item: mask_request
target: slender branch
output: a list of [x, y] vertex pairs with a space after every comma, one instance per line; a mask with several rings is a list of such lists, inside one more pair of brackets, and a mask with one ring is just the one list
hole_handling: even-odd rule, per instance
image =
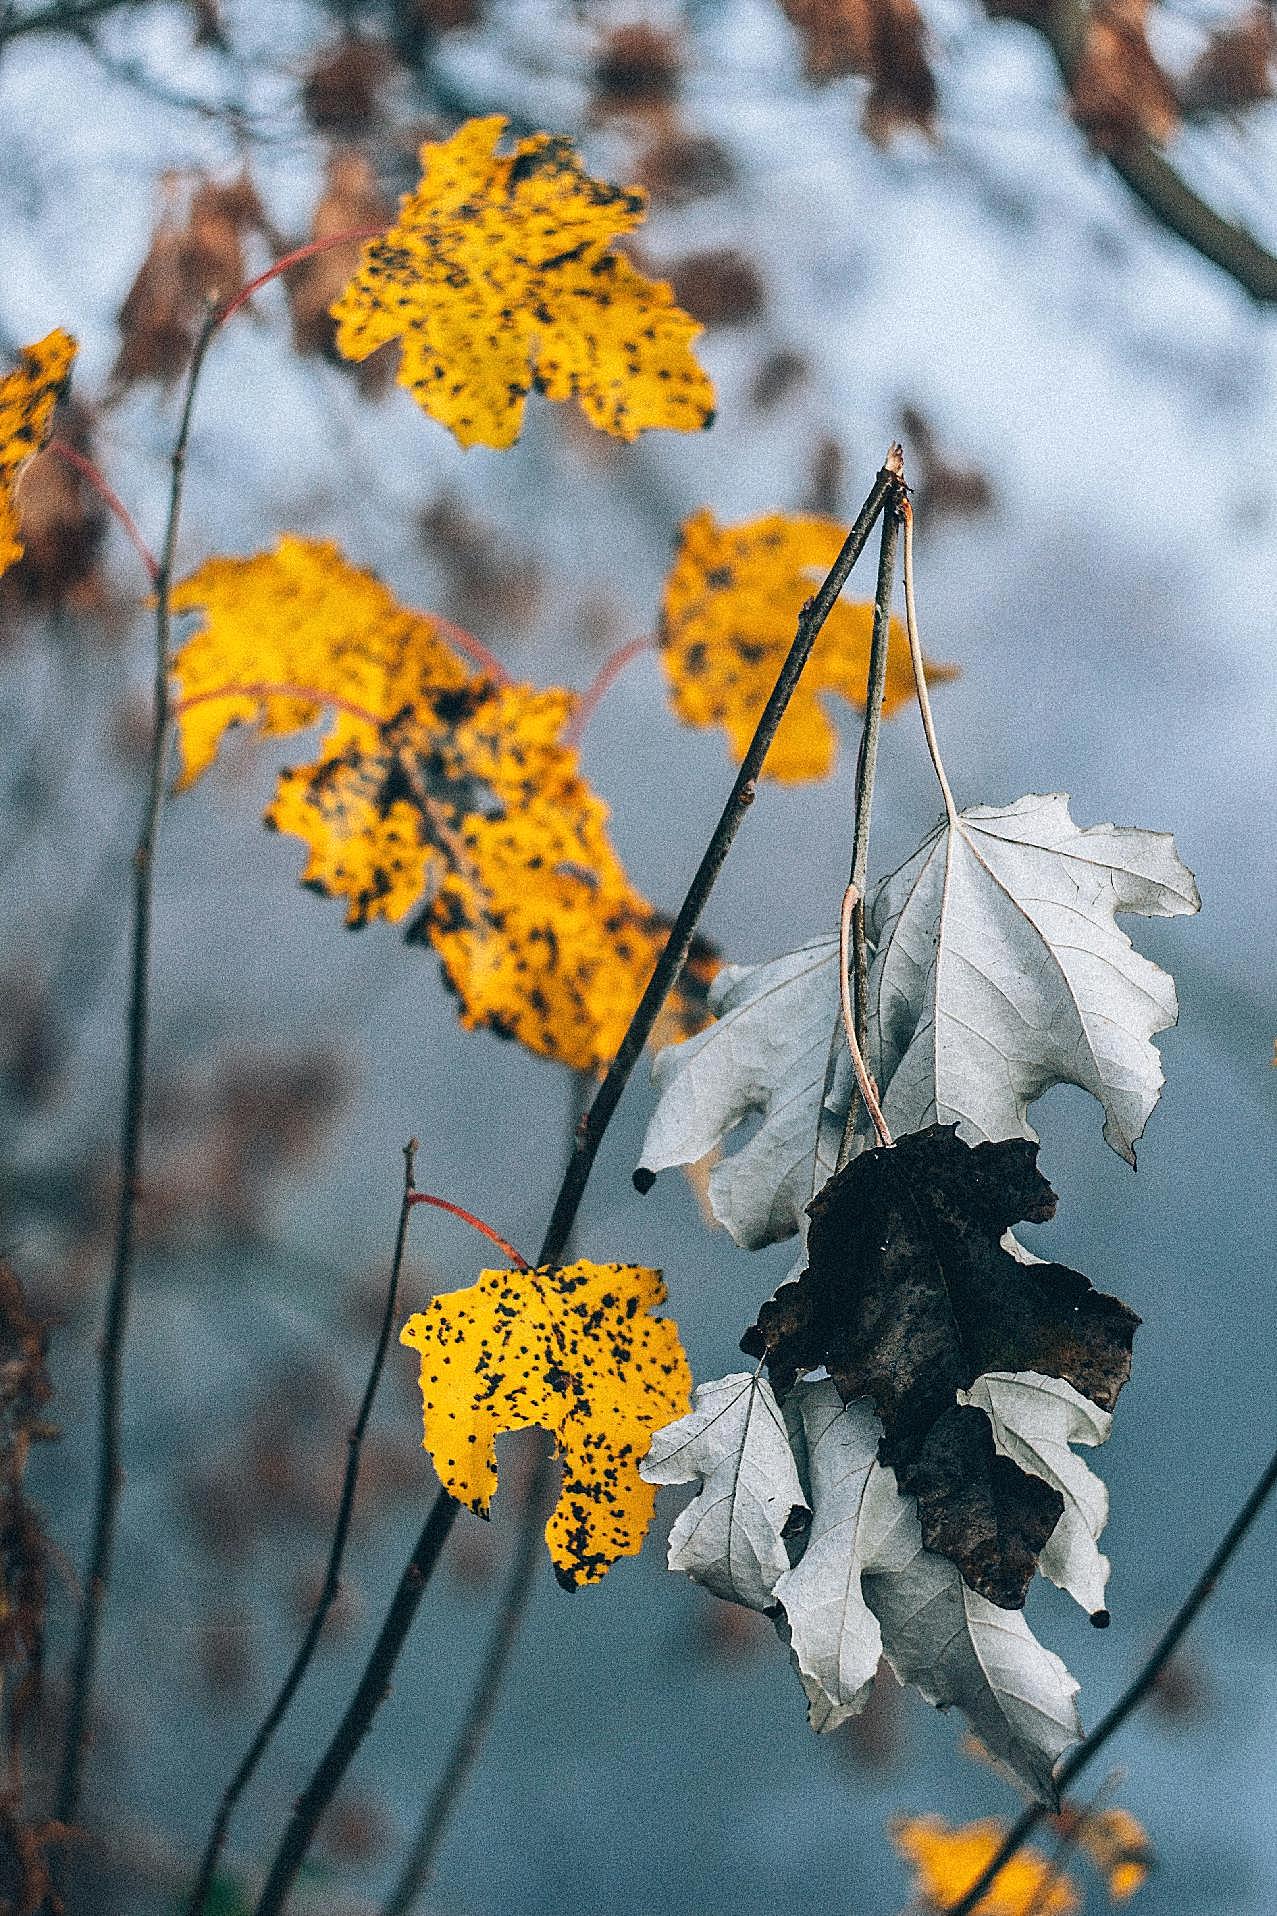
[[914, 595], [913, 562], [913, 513], [907, 498], [901, 507], [904, 524], [904, 550], [903, 573], [908, 638], [917, 698], [928, 749], [936, 776], [941, 788], [950, 824], [956, 821], [958, 813], [941, 757], [928, 694], [925, 664], [920, 643]]
[[850, 883], [857, 891], [853, 937], [855, 976], [855, 1032], [862, 1050], [867, 1046], [868, 1002], [868, 969], [864, 902], [868, 879], [868, 854], [879, 737], [889, 658], [890, 618], [899, 531], [903, 511], [908, 502], [902, 486], [883, 520], [867, 682], [865, 715], [855, 781], [855, 815]]
[[[668, 936], [665, 947], [602, 1086], [575, 1129], [575, 1139], [537, 1260], [538, 1266], [558, 1264], [564, 1254], [601, 1143], [628, 1079], [686, 958], [699, 919], [754, 793], [755, 781], [815, 641], [878, 517], [899, 483], [901, 451], [894, 445], [828, 577], [800, 614], [796, 638], [762, 714], [720, 820]], [[254, 1916], [280, 1916], [320, 1819], [363, 1740], [386, 1693], [400, 1651], [460, 1505], [441, 1489], [389, 1606], [362, 1677], [319, 1764], [298, 1801], [269, 1871]], [[518, 1623], [508, 1637], [512, 1649]]]
[[0, 45], [22, 36], [44, 32], [77, 32], [104, 14], [129, 6], [139, 6], [144, 0], [78, 0], [77, 4], [54, 4], [23, 13], [10, 12], [0, 18]]
[[480, 1676], [441, 1777], [426, 1807], [414, 1844], [381, 1910], [381, 1916], [407, 1916], [430, 1879], [440, 1845], [484, 1743], [535, 1584], [537, 1556], [541, 1544], [546, 1494], [552, 1480], [553, 1453], [544, 1450], [527, 1485], [512, 1558], [481, 1666]]
[[438, 1562], [460, 1506], [446, 1491], [439, 1491], [393, 1597], [361, 1679], [318, 1766], [296, 1804], [256, 1907], [256, 1916], [275, 1916], [283, 1909], [321, 1818], [389, 1690], [394, 1668], [429, 1581]]
[[881, 1145], [888, 1148], [893, 1141], [881, 1109], [876, 1085], [866, 1065], [857, 1031], [857, 1020], [853, 1010], [850, 983], [850, 930], [853, 916], [861, 902], [857, 886], [853, 883], [848, 885], [844, 894], [840, 916], [840, 991], [844, 1028], [858, 1085]]
[[424, 1204], [440, 1209], [464, 1221], [500, 1248], [510, 1260], [513, 1266], [522, 1271], [527, 1271], [529, 1267], [525, 1259], [512, 1245], [472, 1212], [448, 1200], [432, 1194], [414, 1192], [408, 1201], [411, 1205]]
[[[1061, 1796], [1146, 1698], [1258, 1516], [1277, 1484], [1277, 1453], [1274, 1454], [1219, 1545], [1133, 1682], [1087, 1737], [1079, 1743], [1057, 1772], [1056, 1781]], [[1024, 1811], [992, 1859], [962, 1897], [945, 1911], [943, 1916], [970, 1916], [1003, 1868], [1019, 1850], [1048, 1810], [1035, 1802]]]
[[[1136, 133], [1125, 144], [1103, 154], [1112, 168], [1158, 223], [1228, 275], [1261, 305], [1277, 302], [1277, 258], [1242, 227], [1228, 220], [1191, 188], [1152, 140]], [[1085, 49], [1091, 17], [1090, 0], [1053, 0], [1033, 12], [1031, 24], [1042, 34], [1050, 48], [1066, 88], [1071, 92]]]
[[[441, 1843], [483, 1747], [534, 1586], [538, 1552], [554, 1471], [553, 1451], [543, 1445], [524, 1491], [513, 1551], [477, 1681], [439, 1781], [423, 1811], [416, 1837], [380, 1916], [406, 1916], [429, 1883]], [[568, 1117], [569, 1148], [590, 1096], [591, 1074], [578, 1071], [572, 1073]], [[571, 1256], [571, 1236], [561, 1249], [560, 1256]]]
[[119, 1499], [122, 1485], [121, 1444], [122, 1360], [132, 1293], [138, 1199], [140, 1195], [148, 1045], [154, 859], [164, 792], [170, 729], [169, 693], [171, 597], [189, 439], [199, 378], [216, 326], [216, 314], [210, 307], [195, 345], [187, 375], [185, 395], [172, 455], [168, 518], [156, 585], [156, 641], [148, 787], [144, 814], [134, 860], [133, 922], [127, 1028], [127, 1067], [120, 1153], [120, 1178], [113, 1264], [100, 1355], [98, 1451], [92, 1541], [70, 1679], [70, 1698], [56, 1813], [57, 1821], [73, 1823], [78, 1812], [103, 1605], [111, 1573]]
[[245, 305], [257, 291], [298, 264], [337, 247], [384, 237], [385, 226], [352, 229], [309, 242], [280, 257], [268, 268], [247, 282], [218, 308], [217, 323], [222, 324]]
[[564, 733], [564, 743], [577, 743], [606, 692], [629, 664], [641, 656], [655, 649], [656, 641], [648, 634], [621, 645], [604, 660], [591, 683], [581, 695], [577, 708]]
[[363, 1441], [384, 1366], [396, 1311], [411, 1209], [418, 1196], [413, 1186], [417, 1142], [414, 1138], [404, 1148], [404, 1182], [388, 1285], [373, 1358], [356, 1419], [347, 1437], [347, 1457], [334, 1530], [321, 1591], [298, 1649], [277, 1693], [221, 1799], [186, 1909], [186, 1916], [202, 1916], [236, 1805], [257, 1770], [307, 1671], [340, 1588], [345, 1549], [355, 1501]]
[[130, 513], [94, 462], [64, 439], [54, 436], [45, 449], [72, 467], [94, 489], [125, 532], [146, 569], [153, 587], [158, 583], [159, 564], [147, 545]]
[[510, 684], [510, 675], [500, 660], [482, 641], [454, 622], [437, 613], [432, 612], [425, 615], [437, 627], [441, 637], [468, 656], [499, 685]]

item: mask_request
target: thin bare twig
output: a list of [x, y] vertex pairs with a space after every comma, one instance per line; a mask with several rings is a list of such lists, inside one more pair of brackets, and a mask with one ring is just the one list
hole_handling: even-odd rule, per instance
[[859, 1089], [881, 1145], [891, 1147], [892, 1138], [881, 1109], [876, 1085], [867, 1067], [857, 1033], [857, 1022], [852, 1003], [850, 979], [850, 933], [853, 914], [861, 902], [857, 886], [853, 882], [845, 889], [840, 916], [840, 992], [844, 1029]]
[[[825, 582], [800, 613], [795, 640], [758, 723], [727, 802], [618, 1052], [589, 1108], [576, 1127], [574, 1148], [569, 1158], [537, 1260], [538, 1266], [559, 1264], [568, 1242], [602, 1139], [669, 992], [682, 969], [702, 912], [754, 793], [756, 779], [816, 639], [879, 515], [899, 484], [900, 449], [893, 447]], [[460, 1505], [441, 1489], [393, 1596], [362, 1677], [316, 1769], [296, 1805], [268, 1873], [254, 1916], [278, 1916], [285, 1906], [320, 1819], [368, 1731], [389, 1686], [394, 1666]], [[511, 1649], [518, 1626], [508, 1634]]]
[[[864, 896], [867, 883], [869, 842], [879, 736], [889, 657], [890, 619], [900, 522], [907, 496], [901, 460], [897, 487], [883, 518], [873, 616], [864, 719], [856, 765], [851, 882], [856, 894], [851, 932], [851, 969], [855, 982], [854, 1034], [862, 1057], [868, 1047], [868, 959]], [[820, 1109], [822, 1116], [831, 1092], [840, 1049], [839, 1028], [835, 1020], [826, 1062]], [[857, 1101], [854, 1089], [850, 1098], [837, 1154], [838, 1169], [849, 1156], [856, 1126]], [[819, 1148], [813, 1153], [813, 1197], [822, 1159]], [[841, 955], [844, 1004], [849, 960], [845, 947]]]
[[656, 649], [656, 641], [648, 634], [629, 641], [617, 648], [604, 659], [591, 683], [580, 696], [576, 710], [564, 732], [564, 743], [575, 744], [579, 741], [588, 723], [607, 691], [628, 665], [636, 659]]
[[956, 822], [958, 815], [957, 809], [941, 757], [928, 694], [925, 664], [920, 643], [914, 594], [913, 553], [913, 513], [907, 498], [901, 508], [904, 526], [903, 577], [908, 638], [917, 698], [928, 749], [936, 776], [941, 788], [950, 824]]
[[[1277, 1485], [1277, 1453], [1274, 1453], [1222, 1540], [1133, 1682], [1087, 1737], [1079, 1743], [1057, 1772], [1056, 1781], [1061, 1797], [1078, 1775], [1089, 1765], [1151, 1691], [1160, 1675]], [[1024, 1844], [1047, 1812], [1045, 1805], [1035, 1803], [1026, 1808], [984, 1870], [959, 1900], [947, 1908], [943, 1916], [970, 1916], [1001, 1871]]]
[[93, 488], [124, 531], [142, 562], [153, 587], [158, 583], [159, 564], [145, 542], [131, 514], [94, 462], [64, 439], [55, 436], [48, 443], [46, 450], [68, 464]]
[[[442, 1840], [482, 1750], [534, 1586], [538, 1554], [553, 1478], [553, 1452], [543, 1444], [524, 1490], [513, 1551], [477, 1681], [437, 1785], [426, 1804], [411, 1849], [381, 1911], [381, 1916], [406, 1916], [429, 1884]], [[572, 1072], [568, 1117], [569, 1147], [590, 1097], [590, 1073]], [[560, 1257], [571, 1256], [571, 1236], [561, 1249]]]
[[899, 531], [902, 515], [909, 502], [902, 483], [889, 511], [884, 514], [874, 608], [864, 723], [856, 768], [854, 833], [850, 881], [857, 893], [853, 934], [855, 986], [855, 1031], [862, 1050], [867, 1045], [868, 973], [864, 902], [868, 879], [868, 856], [879, 737], [889, 658], [890, 619]]
[[163, 801], [170, 732], [170, 662], [171, 594], [183, 495], [187, 450], [200, 374], [218, 322], [210, 307], [194, 346], [173, 453], [168, 518], [156, 585], [156, 642], [148, 785], [143, 819], [134, 858], [133, 921], [127, 1030], [127, 1065], [120, 1157], [120, 1179], [113, 1263], [100, 1356], [98, 1451], [92, 1541], [70, 1679], [70, 1698], [56, 1813], [59, 1822], [74, 1823], [78, 1813], [103, 1604], [111, 1575], [117, 1514], [122, 1483], [121, 1440], [122, 1361], [132, 1293], [138, 1199], [140, 1195], [148, 1045], [154, 858]]
[[145, 4], [145, 0], [62, 0], [62, 4], [53, 4], [20, 13], [13, 9], [0, 16], [0, 47], [6, 42], [27, 35], [61, 31], [77, 33], [107, 13]]
[[345, 1549], [354, 1507], [364, 1437], [383, 1370], [395, 1316], [411, 1211], [415, 1200], [414, 1171], [417, 1142], [414, 1138], [404, 1148], [404, 1182], [388, 1285], [373, 1358], [356, 1419], [347, 1436], [347, 1457], [336, 1519], [322, 1588], [302, 1639], [278, 1691], [221, 1798], [186, 1908], [187, 1916], [202, 1916], [235, 1808], [261, 1762], [310, 1665], [340, 1586]]

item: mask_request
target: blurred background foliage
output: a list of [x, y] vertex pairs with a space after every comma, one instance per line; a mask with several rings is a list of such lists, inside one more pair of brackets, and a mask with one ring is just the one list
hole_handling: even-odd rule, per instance
[[[852, 510], [893, 437], [903, 437], [918, 510], [921, 609], [929, 652], [963, 668], [942, 698], [947, 760], [965, 802], [1068, 787], [1076, 814], [1171, 829], [1202, 884], [1203, 918], [1152, 927], [1147, 947], [1180, 981], [1181, 1029], [1163, 1042], [1170, 1083], [1132, 1181], [1075, 1095], [1045, 1101], [1043, 1162], [1063, 1201], [1040, 1243], [1132, 1300], [1146, 1321], [1125, 1416], [1109, 1452], [1113, 1629], [1098, 1637], [1040, 1591], [1043, 1632], [1081, 1677], [1087, 1722], [1118, 1692], [1216, 1538], [1272, 1438], [1272, 788], [1277, 120], [1272, 9], [1213, 0], [704, 0], [650, 7], [418, 0], [364, 6], [11, 2], [0, 10], [0, 349], [65, 324], [82, 342], [63, 438], [98, 462], [154, 543], [163, 516], [176, 384], [209, 290], [230, 291], [293, 244], [385, 220], [416, 177], [418, 146], [478, 112], [575, 135], [593, 172], [647, 187], [652, 211], [632, 250], [700, 320], [721, 406], [710, 435], [618, 445], [537, 400], [513, 453], [462, 452], [396, 388], [384, 353], [357, 369], [334, 359], [328, 310], [356, 255], [334, 249], [265, 290], [214, 349], [193, 440], [181, 565], [269, 545], [282, 528], [335, 539], [412, 604], [455, 618], [531, 682], [585, 685], [611, 650], [650, 631], [678, 525], [689, 511]], [[458, 1028], [432, 962], [383, 925], [355, 935], [295, 885], [298, 849], [259, 828], [278, 750], [242, 739], [166, 816], [159, 866], [155, 1036], [141, 1282], [127, 1367], [127, 1484], [80, 1867], [89, 1909], [172, 1910], [220, 1789], [288, 1656], [315, 1591], [385, 1280], [405, 1138], [421, 1138], [420, 1181], [480, 1211], [517, 1244], [536, 1243], [566, 1143], [574, 1091], [561, 1069]], [[25, 558], [1, 581], [0, 1241], [27, 1289], [4, 1310], [14, 1389], [10, 1511], [41, 1510], [50, 1638], [42, 1694], [22, 1679], [43, 1625], [43, 1583], [5, 1648], [38, 1805], [42, 1738], [54, 1738], [87, 1509], [96, 1338], [109, 1244], [121, 1062], [126, 879], [142, 779], [150, 634], [136, 556], [75, 471], [42, 456], [22, 493]], [[545, 1578], [476, 1783], [457, 1813], [427, 1907], [458, 1912], [891, 1911], [910, 1893], [884, 1828], [890, 1813], [1008, 1814], [1008, 1790], [887, 1679], [864, 1717], [818, 1744], [768, 1626], [663, 1573], [664, 1502], [644, 1557], [571, 1600]], [[1277, 1902], [1270, 1754], [1277, 1721], [1270, 1517], [1114, 1759], [1157, 1861], [1138, 1903], [1151, 1916], [1264, 1916]], [[492, 1526], [463, 1516], [384, 1713], [324, 1831], [299, 1909], [375, 1910], [434, 1783], [486, 1630], [518, 1495], [504, 1479]], [[221, 1908], [235, 1911], [341, 1702], [433, 1486], [407, 1356], [396, 1353], [369, 1440], [348, 1584], [313, 1677], [238, 1826]], [[583, 753], [634, 879], [661, 908], [676, 906], [731, 776], [717, 735], [680, 732], [642, 655], [592, 716]], [[673, 1177], [640, 1204], [628, 1186], [649, 1094], [637, 1081], [607, 1146], [580, 1228], [584, 1253], [663, 1265], [697, 1375], [714, 1375], [786, 1259], [737, 1253]], [[852, 753], [828, 784], [764, 792], [714, 897], [706, 928], [732, 959], [763, 958], [831, 926], [846, 869]], [[884, 742], [873, 861], [880, 872], [906, 854], [936, 807], [910, 714]], [[418, 1215], [407, 1308], [482, 1263], [462, 1229]]]

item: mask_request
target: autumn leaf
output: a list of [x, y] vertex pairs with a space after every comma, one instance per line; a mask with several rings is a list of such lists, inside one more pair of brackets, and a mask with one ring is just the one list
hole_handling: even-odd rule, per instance
[[1031, 1372], [1062, 1378], [1102, 1410], [1110, 1411], [1129, 1374], [1136, 1314], [1068, 1267], [1040, 1261], [1025, 1266], [1000, 1244], [1005, 1231], [1021, 1219], [1050, 1219], [1056, 1196], [1036, 1167], [1036, 1146], [1020, 1138], [968, 1148], [950, 1127], [935, 1126], [858, 1157], [827, 1182], [811, 1207], [807, 1268], [764, 1305], [741, 1346], [766, 1364], [782, 1399], [802, 1372], [826, 1367], [845, 1402], [868, 1397], [885, 1426], [881, 1460], [895, 1470], [901, 1489], [917, 1497], [924, 1545], [953, 1560], [972, 1589], [1002, 1608], [1020, 1607], [1042, 1550], [1065, 1512], [1062, 1490], [996, 1446], [988, 1416], [957, 1396], [989, 1372]]
[[16, 369], [0, 379], [0, 573], [23, 556], [16, 491], [23, 468], [48, 440], [56, 404], [67, 386], [77, 342], [60, 327], [21, 351]]
[[[774, 514], [733, 527], [720, 526], [707, 509], [686, 520], [663, 596], [659, 640], [675, 713], [693, 727], [723, 726], [735, 761], [741, 761], [794, 638], [799, 613], [832, 565], [846, 537], [846, 528], [828, 518]], [[819, 694], [834, 693], [863, 710], [866, 697], [873, 605], [838, 602], [827, 619], [765, 761], [762, 775], [790, 784], [827, 777], [835, 764], [838, 736]], [[913, 694], [913, 680], [904, 625], [892, 619], [884, 710], [890, 716]], [[932, 681], [953, 677], [952, 667], [928, 666]]]
[[[1003, 1826], [991, 1818], [957, 1828], [934, 1816], [895, 1818], [890, 1826], [892, 1839], [902, 1858], [914, 1869], [916, 1896], [927, 1910], [944, 1911], [959, 1901], [998, 1851], [1005, 1833]], [[976, 1907], [976, 1916], [1073, 1916], [1082, 1907], [1079, 1892], [1071, 1878], [1038, 1850], [1023, 1845], [1001, 1870]]]
[[[486, 1027], [582, 1070], [610, 1062], [665, 941], [667, 924], [631, 885], [606, 833], [607, 808], [582, 779], [575, 750], [560, 741], [576, 702], [572, 693], [506, 684], [472, 671], [445, 640], [435, 619], [403, 607], [374, 575], [351, 566], [332, 544], [284, 536], [274, 552], [208, 562], [174, 589], [174, 609], [203, 612], [205, 623], [174, 658], [184, 787], [208, 768], [229, 725], [248, 722], [271, 734], [291, 734], [332, 716], [316, 758], [282, 773], [265, 822], [302, 839], [311, 854], [301, 879], [322, 894], [345, 900], [348, 925], [407, 920], [406, 936], [436, 950], [467, 1028]], [[699, 1027], [712, 952], [700, 951], [662, 1029], [675, 1038]]]
[[864, 110], [865, 131], [873, 138], [883, 140], [901, 126], [911, 126], [927, 134], [933, 130], [937, 103], [937, 86], [930, 62], [926, 22], [915, 0], [780, 0], [784, 12], [801, 39], [806, 78], [818, 83], [853, 73], [869, 80], [870, 88]]
[[466, 122], [449, 141], [423, 145], [421, 185], [401, 201], [397, 224], [365, 248], [360, 270], [333, 307], [339, 351], [360, 361], [392, 339], [402, 343], [398, 381], [465, 446], [509, 447], [519, 437], [527, 393], [534, 388], [553, 401], [577, 398], [592, 424], [628, 441], [647, 428], [698, 430], [713, 422], [714, 389], [690, 349], [701, 327], [675, 305], [668, 285], [647, 279], [611, 243], [642, 222], [646, 204], [644, 193], [597, 181], [584, 172], [571, 139], [541, 132], [521, 141], [511, 155], [496, 152], [506, 119], [492, 116]]
[[768, 1610], [778, 1579], [790, 1568], [784, 1537], [792, 1515], [806, 1504], [782, 1414], [765, 1377], [739, 1373], [697, 1387], [693, 1411], [658, 1432], [640, 1469], [644, 1480], [655, 1486], [699, 1480], [701, 1488], [676, 1521], [669, 1539], [668, 1568], [683, 1571], [719, 1596], [748, 1608]]
[[[955, 1121], [966, 1142], [1034, 1135], [1027, 1118], [1031, 1105], [1057, 1083], [1076, 1083], [1101, 1103], [1107, 1141], [1129, 1162], [1161, 1090], [1162, 1071], [1152, 1037], [1178, 1017], [1173, 979], [1135, 949], [1116, 921], [1122, 915], [1172, 916], [1199, 910], [1198, 892], [1169, 835], [1107, 824], [1081, 828], [1071, 818], [1066, 794], [1048, 794], [968, 809], [937, 825], [914, 855], [873, 890], [866, 914], [871, 945], [869, 1057], [890, 1129], [897, 1135]], [[713, 1213], [742, 1245], [753, 1249], [802, 1230], [807, 1204], [834, 1168], [851, 1104], [853, 1080], [840, 1030], [837, 939], [832, 937], [754, 967], [724, 967], [709, 996], [716, 1022], [686, 1046], [657, 1058], [653, 1073], [659, 1096], [643, 1145], [639, 1181], [673, 1165], [697, 1161], [754, 1113], [762, 1119], [743, 1144], [716, 1164], [709, 1183]], [[874, 1140], [860, 1111], [853, 1152]]]
[[765, 1379], [739, 1373], [699, 1387], [693, 1412], [655, 1435], [641, 1473], [652, 1482], [671, 1483], [697, 1476], [703, 1487], [670, 1531], [669, 1563], [723, 1598], [772, 1613], [802, 1680], [812, 1729], [827, 1733], [864, 1708], [881, 1657], [932, 1706], [962, 1710], [994, 1764], [1046, 1804], [1057, 1801], [1053, 1773], [1059, 1755], [1081, 1736], [1075, 1700], [1077, 1685], [1059, 1658], [1038, 1642], [1019, 1613], [999, 1609], [967, 1586], [954, 1563], [924, 1547], [914, 1498], [901, 1493], [894, 1471], [878, 1459], [884, 1432], [868, 1401], [845, 1404], [830, 1378], [800, 1381], [786, 1398], [782, 1420]]
[[651, 1315], [667, 1296], [659, 1271], [581, 1261], [561, 1269], [485, 1271], [469, 1289], [438, 1295], [404, 1326], [400, 1341], [420, 1352], [425, 1444], [445, 1489], [483, 1516], [497, 1487], [495, 1436], [502, 1432], [540, 1426], [554, 1435], [564, 1467], [563, 1487], [544, 1533], [559, 1580], [569, 1587], [598, 1581], [618, 1558], [639, 1551], [654, 1509], [655, 1491], [638, 1473], [653, 1432], [687, 1410], [692, 1381], [674, 1322]]

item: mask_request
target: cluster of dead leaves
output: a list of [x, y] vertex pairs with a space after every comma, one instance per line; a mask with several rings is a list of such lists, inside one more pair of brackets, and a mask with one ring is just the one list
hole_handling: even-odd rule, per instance
[[[581, 778], [575, 751], [561, 740], [576, 703], [572, 693], [502, 683], [471, 669], [445, 641], [431, 617], [401, 607], [386, 587], [324, 543], [285, 537], [275, 550], [246, 560], [210, 560], [175, 589], [174, 609], [202, 613], [204, 624], [175, 657], [184, 786], [207, 769], [228, 726], [253, 722], [272, 735], [309, 729], [327, 712], [332, 720], [315, 760], [282, 773], [266, 822], [301, 838], [310, 851], [302, 882], [345, 903], [348, 925], [407, 920], [407, 937], [434, 947], [467, 1027], [484, 1026], [581, 1070], [609, 1063], [665, 940], [666, 924], [631, 885], [607, 836], [607, 809]], [[678, 1003], [684, 1030], [699, 1027], [704, 984], [692, 978]]]

